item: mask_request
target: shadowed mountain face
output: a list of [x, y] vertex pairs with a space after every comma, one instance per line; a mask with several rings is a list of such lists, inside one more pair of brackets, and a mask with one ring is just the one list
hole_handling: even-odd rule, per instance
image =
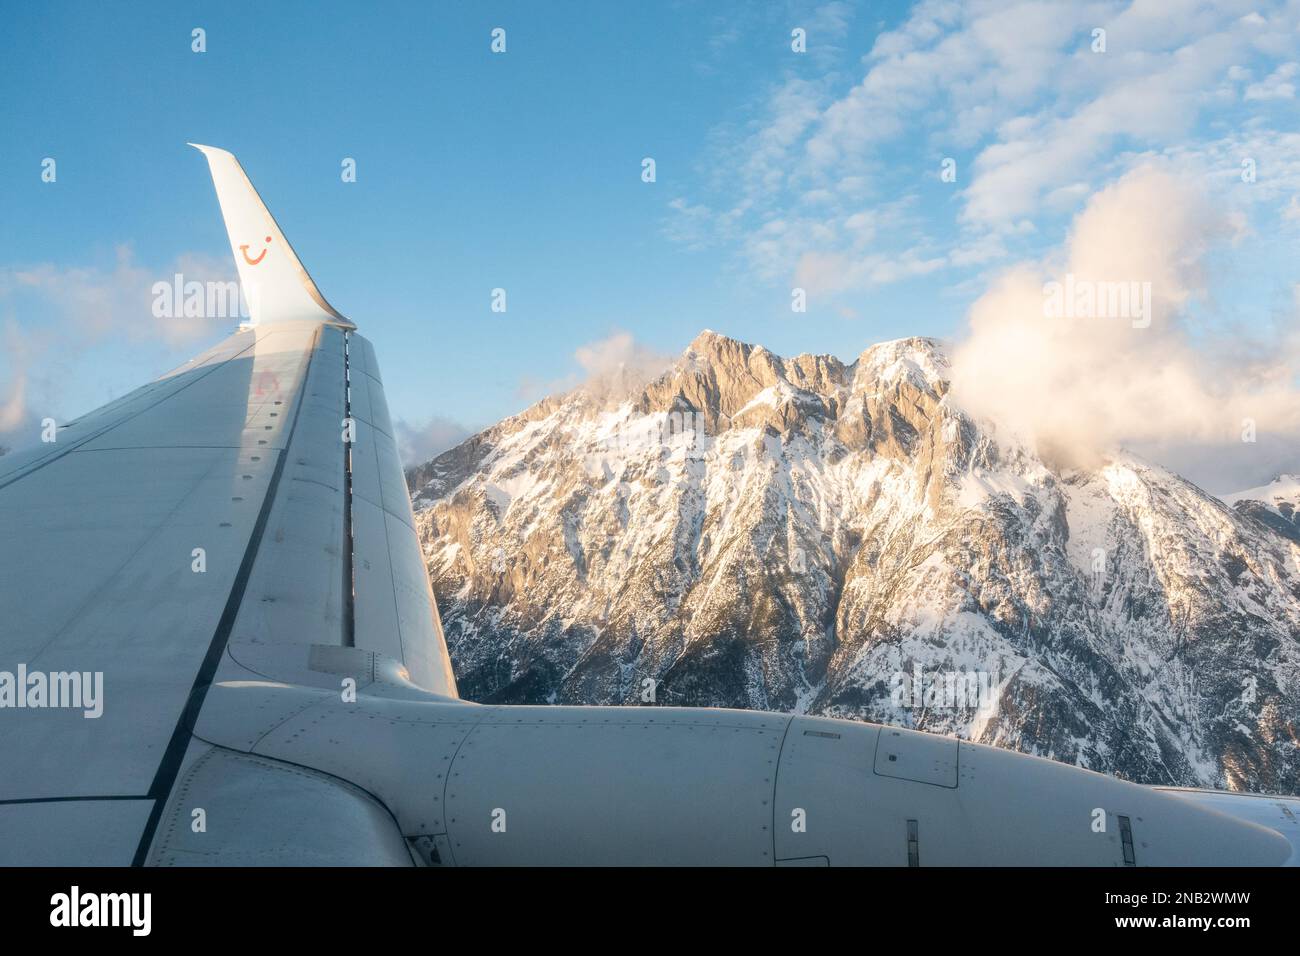
[[1227, 505], [1175, 475], [1137, 459], [1117, 456], [1091, 472], [1059, 472], [961, 413], [947, 400], [946, 360], [938, 342], [916, 338], [874, 345], [849, 366], [825, 355], [790, 359], [705, 331], [662, 378], [632, 391], [584, 390], [548, 399], [409, 472], [426, 559], [464, 697], [482, 701], [729, 706], [855, 718], [950, 733], [1147, 782], [1300, 792], [1300, 541], [1277, 503]]

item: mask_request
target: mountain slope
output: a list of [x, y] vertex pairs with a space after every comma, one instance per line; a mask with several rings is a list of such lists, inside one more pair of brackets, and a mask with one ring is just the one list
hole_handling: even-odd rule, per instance
[[1234, 507], [1237, 511], [1267, 525], [1293, 541], [1300, 543], [1300, 476], [1280, 475], [1267, 485], [1225, 496], [1223, 500]]
[[823, 355], [789, 359], [706, 331], [660, 379], [631, 392], [585, 389], [547, 399], [410, 472], [419, 529], [462, 691], [471, 700], [649, 704], [709, 705], [775, 709], [872, 720], [944, 732], [1117, 773], [1137, 781], [1300, 791], [1300, 543], [1239, 503], [1235, 509], [1158, 466], [1120, 455], [1092, 472], [1056, 472], [1020, 446], [1000, 442], [949, 402], [945, 355], [934, 340], [915, 338], [874, 345], [850, 365]]

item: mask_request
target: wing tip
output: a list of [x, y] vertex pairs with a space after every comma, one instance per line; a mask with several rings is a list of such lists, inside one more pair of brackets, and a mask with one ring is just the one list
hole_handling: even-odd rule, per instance
[[[221, 148], [193, 142], [185, 143], [202, 153], [209, 164], [221, 209], [242, 283], [247, 287], [254, 285], [247, 281], [246, 270], [239, 260], [238, 249], [230, 210], [239, 208], [238, 198], [243, 195], [246, 208], [255, 208], [258, 221], [265, 221], [278, 233], [297, 274], [292, 280], [299, 285], [327, 323], [349, 330], [356, 330], [356, 324], [340, 313], [323, 297], [311, 276], [304, 267], [245, 172], [237, 157], [231, 152]], [[228, 176], [233, 176], [238, 185], [232, 190]], [[261, 324], [263, 317], [259, 316], [254, 324]], [[273, 317], [266, 317], [266, 321], [278, 321]]]
[[221, 148], [208, 145], [191, 142], [187, 142], [186, 145], [196, 149], [204, 155], [209, 156], [215, 154], [219, 155], [234, 156], [229, 151]]

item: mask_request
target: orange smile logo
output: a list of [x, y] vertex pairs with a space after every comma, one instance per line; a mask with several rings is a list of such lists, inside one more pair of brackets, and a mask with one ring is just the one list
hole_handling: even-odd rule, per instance
[[[258, 265], [264, 258], [268, 250], [265, 246], [255, 258], [250, 256], [248, 251], [250, 247], [247, 243], [239, 247], [246, 263], [252, 266]], [[272, 236], [266, 236], [265, 241], [267, 248], [272, 240]]]

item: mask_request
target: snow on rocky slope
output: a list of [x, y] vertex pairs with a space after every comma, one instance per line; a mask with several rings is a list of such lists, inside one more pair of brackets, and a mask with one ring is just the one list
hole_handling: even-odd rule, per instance
[[463, 695], [481, 701], [708, 705], [769, 709], [878, 721], [956, 735], [1150, 782], [1300, 792], [1300, 546], [1294, 494], [1254, 491], [1225, 503], [1158, 466], [1121, 454], [1091, 472], [1054, 470], [1020, 446], [1000, 441], [947, 400], [946, 358], [938, 342], [917, 337], [872, 346], [850, 365], [824, 355], [791, 358], [705, 331], [662, 378], [621, 397], [585, 389], [547, 399], [409, 472], [420, 534]]
[[1261, 521], [1292, 540], [1300, 543], [1300, 476], [1280, 475], [1267, 485], [1226, 496], [1222, 499], [1240, 512]]

